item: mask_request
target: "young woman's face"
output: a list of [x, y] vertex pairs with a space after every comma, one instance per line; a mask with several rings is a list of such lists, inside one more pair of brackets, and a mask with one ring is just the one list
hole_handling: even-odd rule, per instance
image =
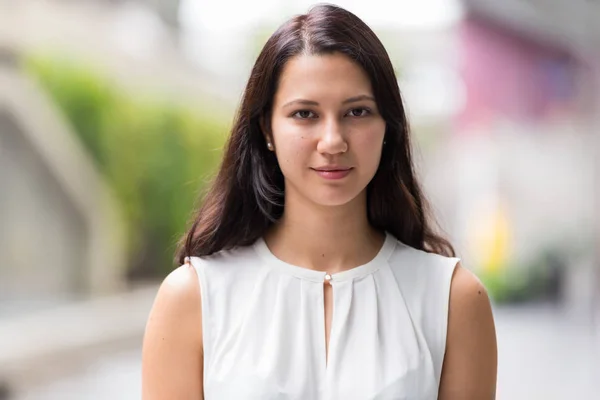
[[282, 71], [272, 110], [271, 135], [266, 138], [272, 142], [280, 167], [285, 178], [286, 197], [299, 196], [317, 204], [331, 206], [345, 204], [365, 194], [366, 187], [376, 173], [380, 161], [386, 125], [377, 108], [369, 78], [359, 65], [339, 53], [327, 55], [299, 55], [289, 60]]

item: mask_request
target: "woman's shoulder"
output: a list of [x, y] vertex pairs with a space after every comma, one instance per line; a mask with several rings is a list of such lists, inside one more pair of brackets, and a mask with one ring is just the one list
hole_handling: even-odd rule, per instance
[[199, 311], [198, 306], [200, 303], [200, 289], [196, 273], [190, 264], [186, 263], [170, 272], [163, 280], [159, 288], [155, 301], [155, 306], [166, 310], [165, 315], [173, 315], [174, 311], [181, 316], [184, 314], [195, 314]]
[[243, 276], [250, 268], [238, 268], [255, 264], [251, 261], [252, 255], [251, 245], [220, 251], [208, 256], [199, 257], [195, 256], [186, 257], [184, 264], [177, 267], [166, 276], [160, 286], [153, 306], [152, 317], [157, 321], [164, 321], [159, 325], [169, 328], [171, 323], [177, 325], [177, 321], [193, 321], [192, 326], [201, 320], [202, 310], [204, 308], [203, 301], [213, 288], [222, 284], [229, 284], [233, 282], [232, 278], [236, 276]]
[[[162, 282], [147, 320], [143, 343], [142, 360], [143, 390], [145, 395], [150, 393], [159, 396], [169, 390], [171, 396], [177, 391], [201, 391], [201, 387], [196, 379], [197, 375], [202, 373], [201, 364], [196, 360], [200, 359], [203, 351], [202, 338], [202, 311], [200, 291], [196, 274], [188, 263], [172, 271]], [[169, 382], [178, 382], [177, 386], [168, 386]], [[159, 394], [158, 390], [164, 391]], [[174, 396], [180, 398], [179, 394]]]
[[449, 399], [470, 397], [468, 398], [489, 399], [495, 398], [495, 391], [497, 371], [497, 343], [493, 313], [490, 299], [484, 286], [474, 274], [458, 264], [453, 275], [450, 292], [445, 353], [440, 386], [440, 398]]

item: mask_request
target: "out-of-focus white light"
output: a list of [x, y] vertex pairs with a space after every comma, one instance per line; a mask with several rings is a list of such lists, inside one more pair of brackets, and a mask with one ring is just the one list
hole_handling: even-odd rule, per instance
[[218, 32], [243, 29], [254, 24], [262, 22], [266, 19], [270, 18], [280, 10], [281, 0], [254, 0], [250, 1], [246, 0], [213, 1], [203, 0], [182, 0], [179, 9], [179, 21], [182, 27], [187, 30], [205, 30]]
[[347, 8], [358, 16], [374, 28], [432, 29], [446, 28], [458, 22], [464, 16], [464, 9], [462, 3], [458, 0], [398, 0], [394, 1], [384, 0], [371, 0], [369, 1], [338, 1], [339, 5], [344, 6], [343, 2], [348, 4]]
[[[249, 48], [256, 45], [252, 36], [257, 27], [271, 26], [273, 29], [295, 14], [306, 13], [318, 0], [235, 0], [225, 1], [193, 0], [181, 0], [179, 11], [180, 35], [181, 49], [188, 59], [217, 75], [230, 78], [245, 71]], [[353, 12], [375, 30], [382, 29], [404, 29], [427, 30], [444, 29], [455, 24], [462, 18], [463, 9], [459, 0], [373, 0], [367, 1], [349, 0], [333, 1], [332, 2]], [[424, 108], [433, 108], [429, 100]], [[438, 100], [446, 105], [445, 100]], [[445, 106], [440, 103], [437, 107]]]
[[410, 114], [419, 117], [451, 117], [457, 114], [463, 110], [466, 102], [466, 91], [464, 83], [456, 71], [446, 66], [426, 63], [418, 63], [418, 64], [406, 66], [404, 70], [405, 76], [400, 82], [400, 86], [404, 96]]
[[[186, 29], [193, 29], [197, 28], [215, 31], [222, 31], [232, 29], [237, 29], [269, 20], [280, 18], [282, 22], [292, 14], [305, 12], [316, 2], [312, 0], [297, 0], [292, 3], [288, 0], [255, 0], [251, 1], [243, 0], [218, 1], [198, 0], [182, 0], [179, 12], [179, 19], [182, 26]], [[330, 2], [345, 8], [354, 13], [373, 27], [389, 27], [423, 29], [430, 29], [443, 28], [454, 24], [462, 18], [464, 11], [461, 0], [398, 0], [394, 1], [384, 0], [359, 1], [353, 0], [339, 0]]]
[[110, 32], [115, 45], [130, 55], [140, 58], [146, 58], [152, 55], [158, 45], [163, 41], [167, 39], [168, 34], [164, 25], [158, 16], [147, 7], [133, 3], [125, 3], [119, 8], [113, 23], [112, 29]]

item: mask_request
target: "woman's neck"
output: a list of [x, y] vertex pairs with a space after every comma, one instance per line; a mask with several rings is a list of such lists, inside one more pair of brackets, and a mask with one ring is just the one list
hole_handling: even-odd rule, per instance
[[286, 199], [284, 214], [278, 223], [273, 226], [266, 235], [265, 239], [272, 253], [280, 259], [288, 263], [306, 268], [334, 273], [349, 269], [366, 263], [373, 259], [380, 249], [384, 240], [384, 234], [371, 227], [367, 217], [366, 200], [359, 197], [348, 203], [340, 206], [321, 206], [305, 201], [296, 201]]

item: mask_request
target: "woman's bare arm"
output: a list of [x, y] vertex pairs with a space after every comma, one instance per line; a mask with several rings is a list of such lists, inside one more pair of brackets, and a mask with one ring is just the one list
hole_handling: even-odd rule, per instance
[[198, 400], [203, 399], [203, 361], [200, 287], [196, 273], [192, 266], [186, 264], [173, 271], [166, 277], [159, 290], [150, 314], [147, 324], [144, 339], [142, 361], [142, 400], [162, 400], [183, 399]]
[[454, 273], [451, 286], [446, 352], [444, 359], [438, 400], [495, 400], [497, 368], [497, 348], [495, 328], [490, 302], [486, 291], [482, 284], [472, 273], [458, 265]]

